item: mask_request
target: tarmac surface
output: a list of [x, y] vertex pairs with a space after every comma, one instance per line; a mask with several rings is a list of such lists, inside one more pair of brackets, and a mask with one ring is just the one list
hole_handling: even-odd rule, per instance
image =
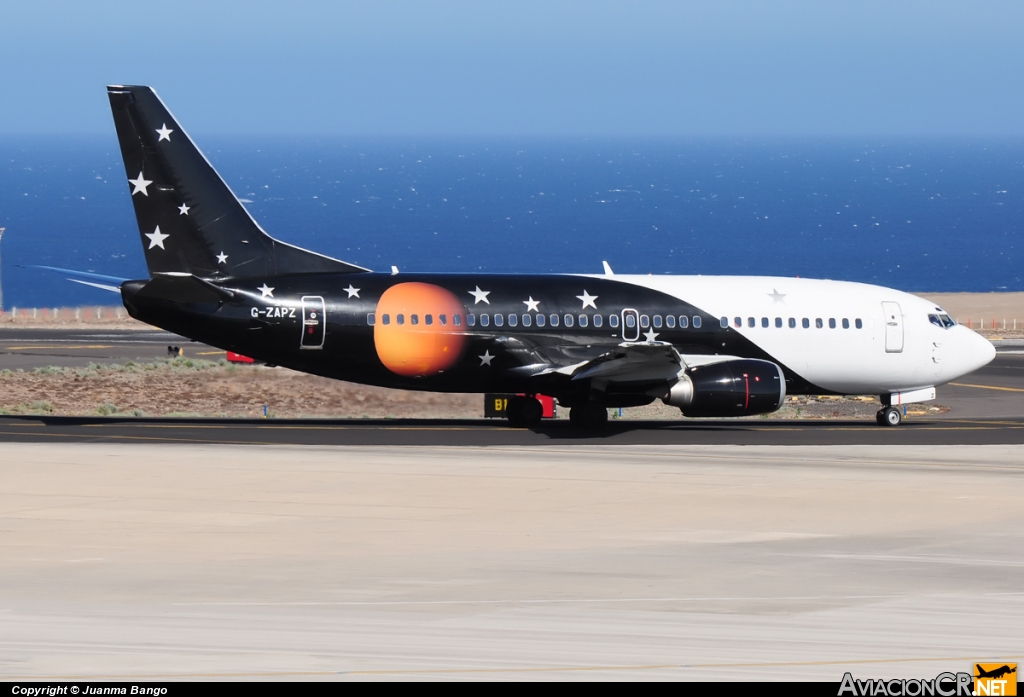
[[857, 678], [933, 677], [941, 671], [969, 670], [976, 660], [1024, 660], [1024, 507], [1024, 460], [1020, 446], [885, 447], [591, 446], [444, 448], [5, 443], [0, 511], [0, 679], [592, 679], [814, 679], [838, 682], [847, 669]]

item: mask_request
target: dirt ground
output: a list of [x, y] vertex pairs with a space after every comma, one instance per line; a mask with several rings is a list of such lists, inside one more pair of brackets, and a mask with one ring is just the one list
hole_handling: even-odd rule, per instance
[[[150, 363], [66, 368], [42, 368], [31, 371], [0, 371], [0, 413], [7, 414], [247, 417], [263, 417], [265, 405], [268, 418], [480, 418], [483, 412], [483, 396], [413, 392], [351, 384], [283, 369], [178, 358]], [[878, 400], [870, 398], [792, 398], [771, 418], [806, 418], [871, 417], [879, 407]], [[612, 419], [681, 419], [680, 411], [659, 402], [643, 407], [611, 411]], [[915, 405], [918, 413], [937, 413], [948, 409], [934, 405]], [[568, 410], [558, 409], [558, 418], [567, 418]]]

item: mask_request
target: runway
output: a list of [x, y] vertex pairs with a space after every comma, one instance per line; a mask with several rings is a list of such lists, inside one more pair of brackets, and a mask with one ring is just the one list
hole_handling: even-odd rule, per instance
[[361, 447], [4, 443], [0, 513], [0, 679], [585, 679], [838, 680], [847, 669], [859, 678], [932, 677], [941, 671], [969, 670], [975, 660], [1020, 661], [1024, 656], [1024, 596], [1019, 583], [1024, 563], [1024, 459], [1018, 446], [848, 446], [795, 447], [731, 446]]

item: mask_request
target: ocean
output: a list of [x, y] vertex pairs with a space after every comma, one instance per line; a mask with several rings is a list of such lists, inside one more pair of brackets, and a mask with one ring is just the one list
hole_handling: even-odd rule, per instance
[[[440, 272], [600, 272], [606, 259], [617, 273], [690, 274], [754, 274], [830, 278], [879, 284], [910, 291], [1024, 291], [1024, 144], [1020, 141], [964, 140], [879, 141], [841, 140], [467, 140], [411, 139], [381, 140], [199, 137], [199, 145], [266, 231], [279, 239], [373, 269]], [[0, 227], [7, 228], [0, 244], [3, 302], [6, 308], [111, 304], [115, 297], [23, 266], [49, 265], [125, 277], [147, 276], [118, 146], [111, 131], [110, 137], [6, 138], [0, 142]]]

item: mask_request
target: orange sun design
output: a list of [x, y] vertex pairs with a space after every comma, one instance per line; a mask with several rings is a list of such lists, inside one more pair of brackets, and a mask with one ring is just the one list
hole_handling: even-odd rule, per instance
[[[466, 310], [460, 300], [446, 289], [431, 284], [411, 282], [393, 286], [383, 293], [377, 305], [374, 329], [374, 342], [377, 354], [383, 364], [394, 373], [409, 377], [421, 377], [439, 373], [454, 365], [461, 355], [466, 339], [461, 332]], [[455, 325], [455, 315], [459, 316], [460, 326]]]

